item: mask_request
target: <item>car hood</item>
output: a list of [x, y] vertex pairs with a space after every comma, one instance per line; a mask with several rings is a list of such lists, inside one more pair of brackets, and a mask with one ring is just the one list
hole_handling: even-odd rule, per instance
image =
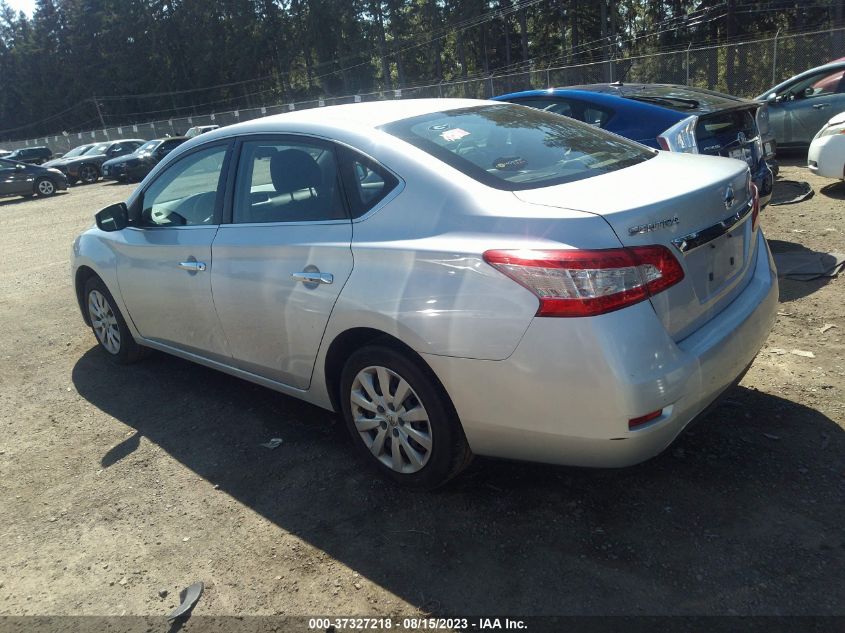
[[143, 157], [134, 153], [129, 154], [114, 158], [107, 161], [103, 164], [111, 166], [125, 163], [130, 162], [134, 160], [143, 160]]
[[63, 162], [62, 164], [67, 166], [77, 164], [81, 164], [85, 162], [89, 162], [92, 160], [104, 160], [106, 157], [102, 154], [86, 154], [78, 157], [74, 157]]

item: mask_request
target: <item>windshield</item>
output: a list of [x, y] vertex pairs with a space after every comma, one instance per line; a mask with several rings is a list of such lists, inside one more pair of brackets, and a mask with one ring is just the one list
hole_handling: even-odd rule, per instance
[[154, 141], [149, 141], [140, 146], [134, 153], [140, 154], [150, 152], [154, 150], [162, 141], [156, 140], [152, 140]]
[[94, 146], [89, 144], [87, 145], [79, 146], [71, 150], [64, 155], [64, 158], [78, 156], [84, 154]]
[[580, 122], [551, 113], [519, 105], [500, 104], [480, 106], [430, 114], [402, 120], [383, 126], [383, 130], [423, 150], [478, 181], [498, 189], [517, 190], [548, 186], [604, 174], [643, 162], [656, 154], [650, 149]]
[[14, 161], [4, 159], [0, 159], [0, 167], [7, 168], [14, 168], [19, 164], [21, 164]]

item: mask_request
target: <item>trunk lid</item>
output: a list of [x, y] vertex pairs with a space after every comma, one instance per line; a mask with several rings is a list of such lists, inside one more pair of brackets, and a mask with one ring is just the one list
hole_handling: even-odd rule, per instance
[[513, 192], [522, 201], [597, 214], [605, 219], [625, 246], [643, 246], [657, 244], [667, 246], [683, 267], [685, 276], [681, 282], [652, 297], [651, 302], [670, 335], [677, 341], [689, 335], [725, 308], [743, 289], [753, 274], [754, 239], [757, 233], [752, 233], [752, 215], [748, 207], [750, 180], [748, 167], [739, 161], [689, 154], [659, 152], [657, 156], [641, 164], [600, 176], [554, 186]]

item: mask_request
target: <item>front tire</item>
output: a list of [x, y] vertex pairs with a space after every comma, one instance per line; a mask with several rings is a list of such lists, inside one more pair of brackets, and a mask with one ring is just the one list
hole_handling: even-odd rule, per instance
[[84, 290], [85, 306], [92, 329], [100, 347], [104, 350], [110, 360], [117, 364], [130, 364], [140, 359], [143, 355], [143, 348], [136, 343], [116, 305], [115, 301], [103, 282], [98, 277], [92, 277], [86, 282]]
[[34, 184], [35, 194], [41, 197], [52, 197], [56, 192], [56, 185], [48, 178], [38, 178]]
[[79, 169], [78, 173], [80, 181], [84, 184], [94, 184], [99, 178], [99, 170], [95, 165], [89, 164], [84, 164]]
[[359, 451], [367, 461], [383, 475], [402, 485], [423, 489], [432, 489], [443, 485], [465, 468], [472, 456], [457, 415], [445, 391], [428, 368], [399, 351], [385, 346], [368, 346], [351, 354], [342, 372], [340, 398], [347, 426]]

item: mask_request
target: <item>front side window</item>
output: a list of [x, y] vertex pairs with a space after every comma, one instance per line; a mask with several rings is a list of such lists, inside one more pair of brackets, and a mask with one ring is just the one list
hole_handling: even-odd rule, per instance
[[425, 151], [469, 176], [491, 187], [508, 190], [536, 188], [573, 181], [611, 172], [643, 162], [655, 156], [655, 152], [638, 144], [607, 133], [590, 125], [543, 111], [511, 104], [498, 104], [472, 107], [420, 116], [391, 123], [381, 129]]
[[264, 140], [243, 142], [238, 168], [233, 213], [233, 223], [265, 223], [322, 221], [346, 219], [347, 215], [340, 196], [336, 157], [332, 148], [321, 143], [296, 140]]
[[207, 225], [213, 223], [222, 169], [227, 149], [226, 145], [219, 145], [193, 153], [165, 169], [144, 193], [141, 216], [141, 225], [145, 227], [165, 227]]
[[794, 99], [811, 98], [823, 96], [845, 92], [845, 82], [843, 79], [845, 75], [845, 71], [840, 70], [832, 72], [825, 72], [814, 74], [801, 80], [790, 86], [783, 96], [790, 100]]

